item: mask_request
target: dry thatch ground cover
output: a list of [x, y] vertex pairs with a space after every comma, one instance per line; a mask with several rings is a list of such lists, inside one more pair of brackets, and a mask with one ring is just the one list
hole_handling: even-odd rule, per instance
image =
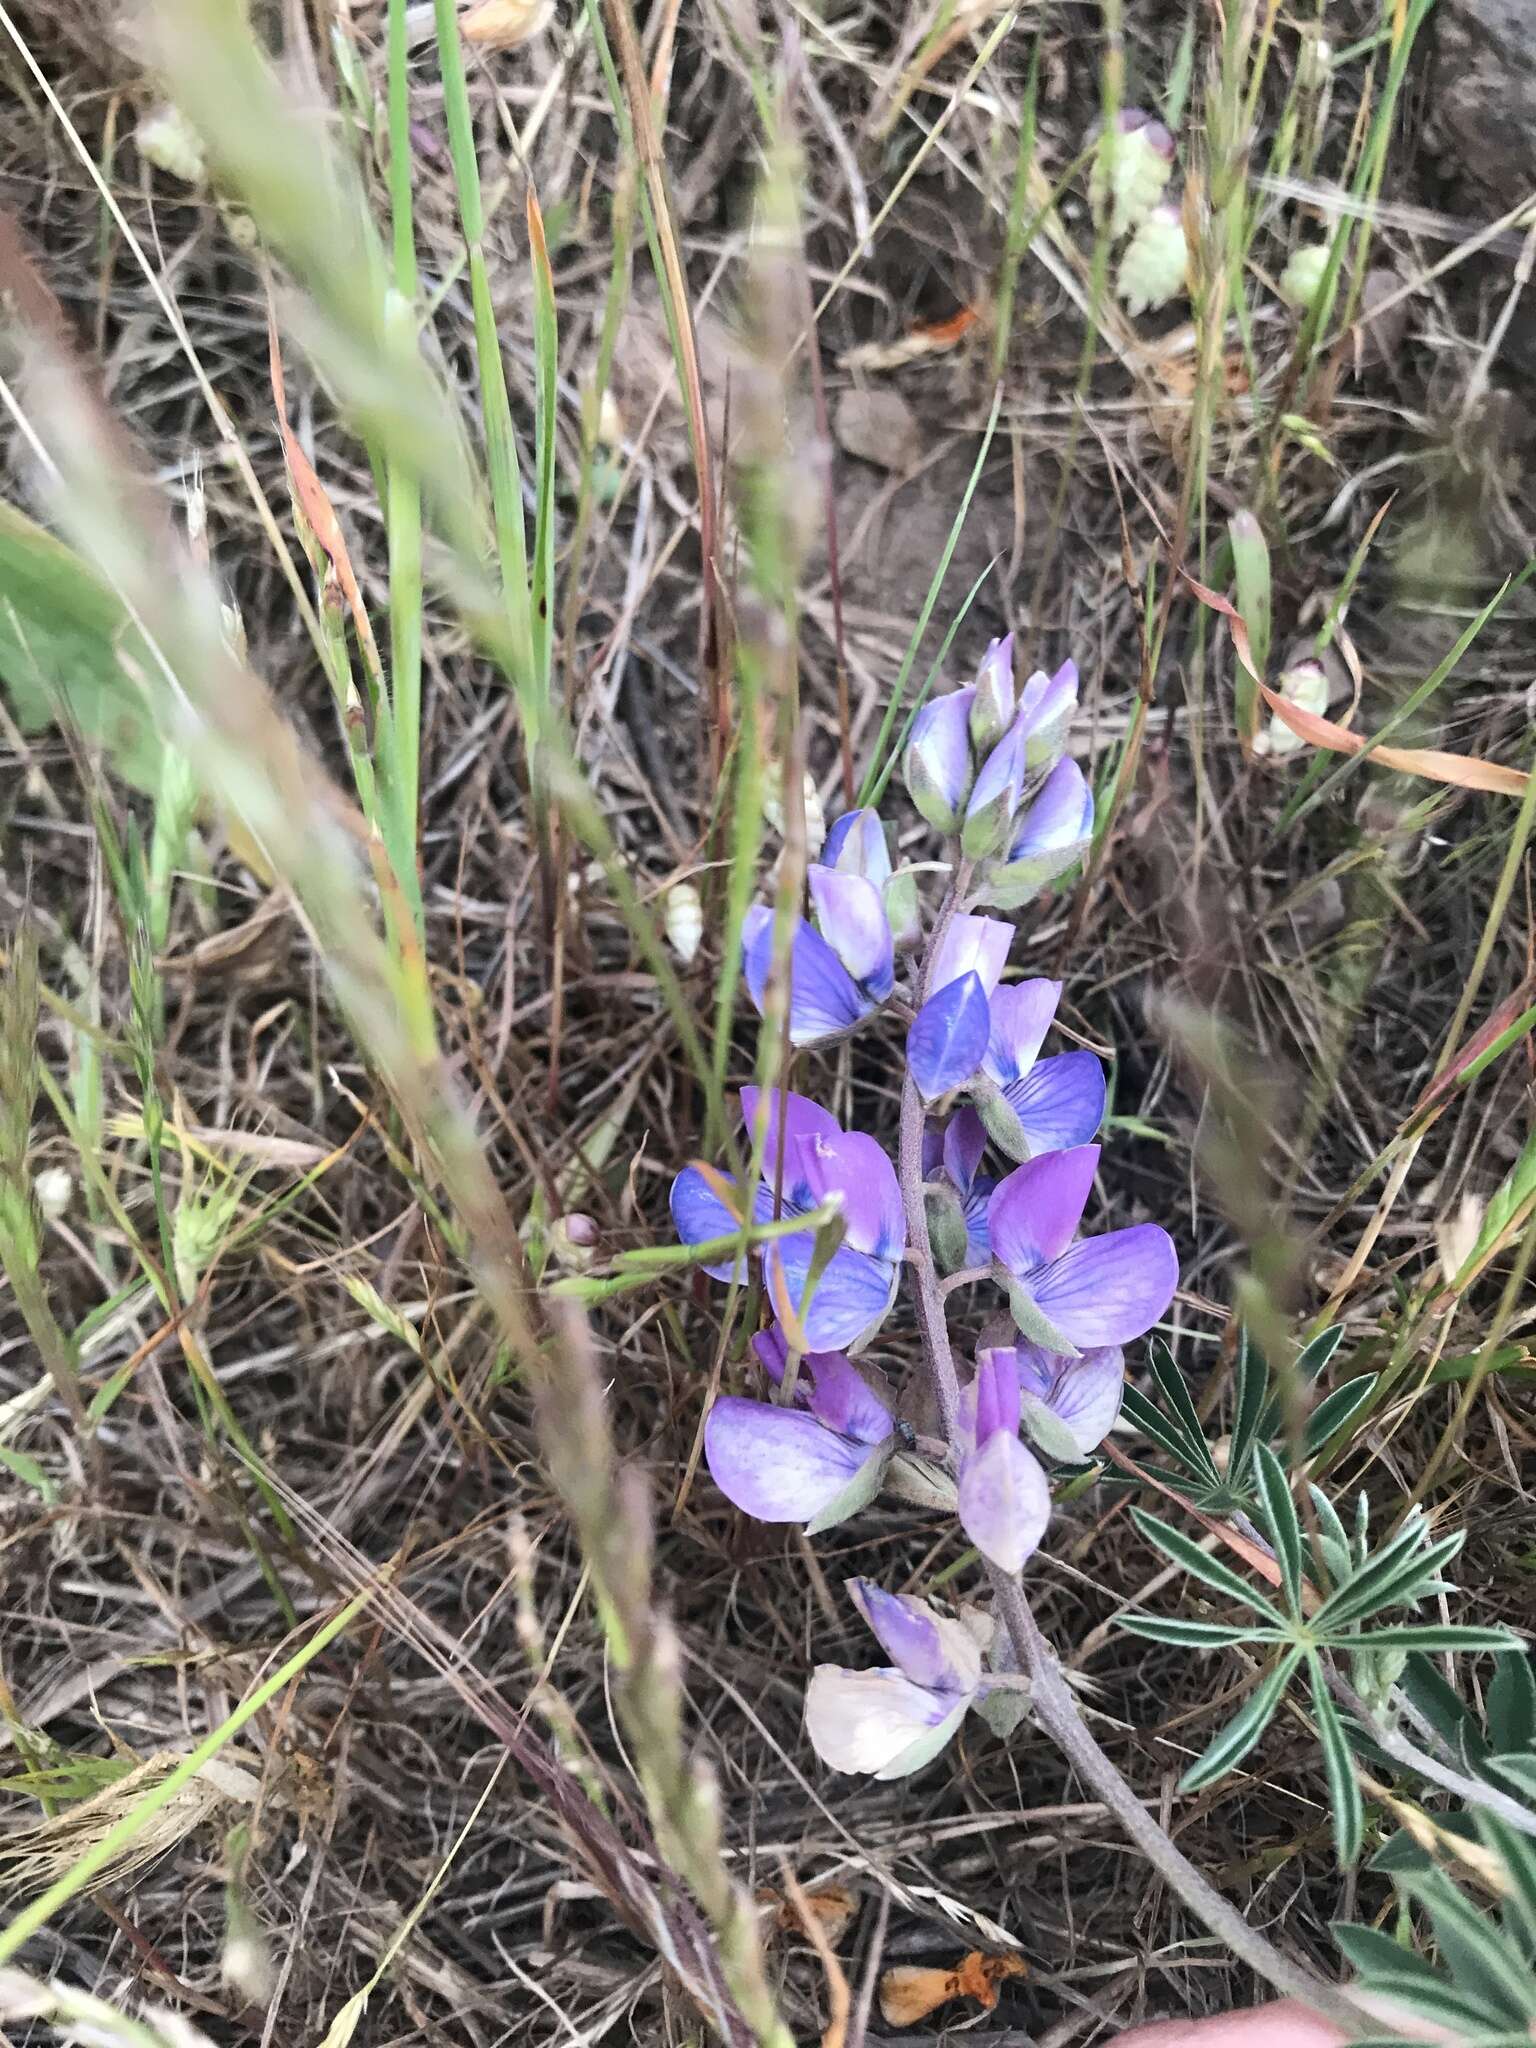
[[[36, 1972], [122, 2002], [168, 2001], [218, 2042], [314, 2040], [389, 1957], [355, 2036], [372, 2041], [697, 2039], [700, 2021], [564, 1825], [558, 1790], [521, 1768], [525, 1731], [601, 1784], [616, 1829], [650, 1865], [581, 1556], [512, 1365], [396, 1122], [334, 1008], [300, 921], [252, 850], [201, 816], [155, 950], [164, 990], [152, 1070], [177, 1136], [160, 1151], [170, 1210], [202, 1231], [183, 1314], [168, 1322], [137, 1272], [124, 1219], [154, 1241], [155, 1194], [129, 1047], [131, 949], [110, 890], [104, 819], [121, 839], [145, 802], [74, 737], [6, 717], [2, 916], [31, 919], [47, 992], [41, 1060], [78, 1107], [98, 1060], [98, 1157], [121, 1217], [41, 1098], [30, 1170], [67, 1176], [49, 1216], [43, 1272], [90, 1389], [125, 1374], [102, 1428], [87, 1441], [43, 1379], [33, 1337], [0, 1301], [0, 1766], [64, 1773], [47, 1805], [0, 1782], [0, 1886], [20, 1899], [69, 1866], [169, 1753], [185, 1753], [278, 1663], [296, 1619], [327, 1611], [390, 1563], [389, 1593], [24, 1952]], [[1294, 818], [1307, 758], [1246, 762], [1235, 738], [1232, 657], [1215, 625], [1181, 591], [1151, 673], [1172, 547], [1218, 576], [1227, 515], [1257, 505], [1270, 531], [1277, 653], [1316, 630], [1359, 565], [1334, 681], [1374, 732], [1533, 551], [1530, 390], [1514, 224], [1471, 251], [1499, 195], [1467, 184], [1432, 124], [1435, 78], [1429, 31], [1414, 50], [1358, 279], [1376, 321], [1302, 359], [1296, 318], [1272, 287], [1290, 243], [1318, 237], [1387, 84], [1393, 9], [1328, 7], [1326, 29], [1341, 56], [1326, 93], [1293, 92], [1312, 12], [1280, 19], [1258, 130], [1298, 107], [1297, 168], [1253, 203], [1270, 213], [1252, 282], [1251, 332], [1233, 323], [1199, 394], [1185, 305], [1134, 321], [1097, 289], [1081, 177], [1019, 278], [998, 421], [918, 674], [988, 567], [947, 672], [1010, 627], [1085, 674], [1083, 745], [1101, 779], [1134, 728], [1140, 761], [1097, 862], [1054, 899], [1017, 956], [1065, 980], [1071, 1030], [1112, 1058], [1115, 1221], [1155, 1217], [1185, 1254], [1172, 1342], [1215, 1407], [1241, 1274], [1300, 1329], [1332, 1300], [1353, 1372], [1397, 1363], [1398, 1393], [1344, 1451], [1341, 1472], [1390, 1508], [1428, 1474], [1430, 1504], [1471, 1531], [1460, 1577], [1469, 1620], [1530, 1614], [1528, 1306], [1502, 1301], [1521, 1252], [1442, 1298], [1437, 1271], [1519, 1159], [1529, 1131], [1530, 1067], [1523, 1042], [1449, 1102], [1398, 1179], [1366, 1173], [1417, 1105], [1447, 1049], [1530, 1004], [1529, 878], [1516, 853], [1508, 907], [1492, 923], [1516, 805], [1361, 766]], [[804, 1677], [817, 1659], [857, 1658], [845, 1576], [932, 1585], [961, 1553], [931, 1516], [888, 1504], [814, 1545], [744, 1523], [695, 1466], [718, 1359], [719, 1297], [704, 1284], [651, 1287], [616, 1302], [594, 1324], [613, 1429], [656, 1517], [656, 1579], [683, 1652], [689, 1729], [712, 1764], [733, 1868], [762, 1887], [846, 1885], [859, 1906], [840, 1947], [856, 1993], [880, 1964], [1016, 1950], [1029, 1960], [982, 2026], [993, 2042], [1103, 2039], [1133, 2017], [1216, 2008], [1250, 1991], [1028, 1730], [1009, 1746], [969, 1731], [942, 1763], [896, 1786], [832, 1779], [799, 1729]], [[774, 52], [788, 51], [810, 293], [832, 445], [803, 358], [791, 379], [803, 743], [829, 814], [839, 803], [839, 659], [861, 768], [975, 459], [992, 396], [992, 336], [1024, 81], [1039, 34], [1038, 160], [1048, 189], [1072, 164], [1100, 104], [1105, 18], [1086, 5], [1026, 10], [961, 93], [1001, 15], [859, 6], [835, 18], [763, 10]], [[582, 1210], [608, 1252], [664, 1238], [672, 1173], [700, 1145], [702, 1098], [600, 871], [569, 855], [573, 910], [554, 954], [512, 696], [448, 614], [429, 603], [419, 848], [431, 990], [457, 1079], [514, 1215]], [[197, 486], [214, 572], [239, 612], [253, 666], [317, 759], [347, 769], [332, 696], [251, 502], [188, 365], [205, 371], [285, 533], [292, 532], [257, 256], [208, 189], [154, 168], [134, 145], [155, 97], [132, 25], [51, 0], [15, 19], [59, 107], [7, 47], [4, 204], [22, 223], [106, 400], [173, 502]], [[642, 897], [704, 881], [714, 798], [699, 734], [699, 499], [656, 286], [639, 232], [612, 397], [625, 440], [602, 454], [592, 539], [559, 621], [558, 666], [580, 752]], [[1330, 1970], [1340, 1891], [1314, 1743], [1286, 1716], [1239, 1775], [1192, 1799], [1172, 1791], [1246, 1676], [1236, 1665], [1133, 1643], [1105, 1625], [1158, 1566], [1119, 1495], [1089, 1493], [1040, 1558], [1041, 1617], [1082, 1680], [1102, 1738], [1216, 1883]], [[531, 41], [469, 60], [489, 215], [484, 249], [516, 418], [530, 432], [535, 316], [527, 284], [525, 165], [549, 228], [561, 352], [563, 495], [580, 449], [578, 392], [591, 371], [611, 268], [616, 189], [628, 175], [586, 17], [563, 9]], [[699, 334], [702, 392], [724, 484], [723, 580], [733, 590], [738, 481], [729, 450], [753, 373], [740, 307], [761, 160], [740, 24], [728, 7], [659, 8], [641, 25], [657, 67], [676, 224]], [[1522, 766], [1529, 755], [1531, 596], [1517, 588], [1407, 724], [1408, 741]], [[413, 62], [412, 172], [432, 341], [473, 418], [469, 295], [431, 30]], [[369, 609], [386, 616], [386, 560], [378, 492], [330, 399], [289, 342], [289, 415], [340, 516]], [[1192, 180], [1221, 51], [1203, 9], [1131, 8], [1124, 25], [1125, 98], [1189, 108], [1180, 134]], [[271, 9], [261, 23], [298, 96], [383, 94], [383, 9]], [[876, 1040], [812, 1070], [838, 1110], [888, 1133], [895, 1110]], [[797, 1932], [769, 1949], [797, 2039], [826, 2021], [827, 1971]], [[6, 496], [35, 506], [36, 473], [21, 433], [8, 442]], [[684, 975], [690, 1001], [709, 1014], [714, 933]], [[1499, 1343], [1463, 1418], [1455, 1364]], [[121, 211], [110, 213], [71, 142], [73, 129]], [[911, 1351], [899, 1317], [880, 1341], [898, 1365]], [[835, 511], [838, 573], [829, 572], [827, 507]]]

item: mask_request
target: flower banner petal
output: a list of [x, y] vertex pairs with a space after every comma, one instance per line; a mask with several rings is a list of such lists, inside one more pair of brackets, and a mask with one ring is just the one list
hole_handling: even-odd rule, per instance
[[1096, 1171], [1100, 1147], [1085, 1144], [1063, 1152], [1047, 1153], [1018, 1167], [1001, 1181], [989, 1205], [988, 1223], [993, 1255], [1011, 1272], [1023, 1277], [1063, 1252], [1078, 1227]]
[[813, 865], [808, 872], [808, 886], [821, 934], [851, 976], [874, 1002], [883, 1001], [891, 992], [894, 979], [894, 943], [880, 887], [860, 875], [840, 873], [827, 866]]
[[1004, 1089], [1005, 1098], [1017, 1118], [1032, 1155], [1076, 1148], [1092, 1139], [1102, 1120], [1106, 1099], [1104, 1067], [1096, 1055], [1083, 1048], [1037, 1061], [1029, 1070]]
[[1027, 1072], [1035, 1061], [1058, 1007], [1063, 984], [1046, 979], [1034, 979], [996, 990], [991, 1002], [991, 1027], [984, 1067], [990, 1078], [1005, 1088]]
[[895, 1168], [879, 1143], [864, 1133], [837, 1131], [802, 1141], [797, 1153], [797, 1178], [809, 1190], [812, 1207], [832, 1197], [839, 1200], [847, 1247], [884, 1259], [894, 1258], [906, 1244], [905, 1215]]
[[980, 977], [989, 999], [998, 986], [1016, 928], [1004, 921], [964, 912], [952, 918], [932, 959], [928, 987], [930, 996], [972, 971]]

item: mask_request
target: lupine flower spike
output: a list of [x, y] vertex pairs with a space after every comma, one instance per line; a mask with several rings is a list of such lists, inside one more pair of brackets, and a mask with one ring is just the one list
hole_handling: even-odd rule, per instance
[[941, 1616], [916, 1597], [891, 1595], [865, 1579], [848, 1582], [850, 1595], [893, 1662], [891, 1667], [857, 1670], [822, 1665], [813, 1672], [806, 1700], [806, 1729], [819, 1756], [834, 1769], [890, 1781], [920, 1769], [945, 1747], [982, 1691], [981, 1647], [963, 1623]]
[[[868, 1504], [879, 1491], [896, 1442], [890, 1411], [842, 1352], [807, 1353], [799, 1362], [793, 1406], [727, 1396], [716, 1401], [706, 1421], [704, 1447], [708, 1468], [719, 1490], [741, 1511], [763, 1522], [802, 1523], [811, 1534], [833, 1526]], [[752, 1348], [775, 1384], [783, 1381], [788, 1353], [783, 1334], [777, 1329], [757, 1335]]]
[[[740, 1100], [748, 1131], [754, 1130], [761, 1108], [766, 1117], [762, 1177], [752, 1199], [751, 1218], [758, 1222], [810, 1213], [829, 1200], [838, 1205], [844, 1234], [806, 1301], [807, 1285], [816, 1251], [816, 1232], [795, 1232], [758, 1247], [765, 1288], [781, 1322], [797, 1317], [807, 1350], [854, 1349], [879, 1329], [894, 1299], [907, 1232], [895, 1170], [874, 1138], [843, 1130], [831, 1114], [800, 1095], [743, 1088]], [[735, 1182], [715, 1169], [691, 1164], [675, 1178], [670, 1210], [680, 1239], [689, 1245], [739, 1234], [743, 1218], [726, 1204]], [[726, 1257], [703, 1267], [718, 1280], [745, 1279], [744, 1262]]]
[[1123, 1344], [1152, 1327], [1166, 1310], [1178, 1281], [1177, 1255], [1167, 1232], [1155, 1224], [1137, 1225], [1072, 1243], [1096, 1172], [1100, 1147], [1085, 1145], [1044, 1155], [1018, 1167], [1001, 1182], [989, 1205], [988, 1222], [993, 1258], [1005, 1274], [1016, 1323], [1025, 1337], [1047, 1351], [1070, 1355], [1082, 1350]]

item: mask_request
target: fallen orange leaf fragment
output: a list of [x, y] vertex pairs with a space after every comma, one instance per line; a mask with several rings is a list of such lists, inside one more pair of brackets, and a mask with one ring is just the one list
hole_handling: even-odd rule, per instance
[[[855, 1894], [845, 1885], [830, 1883], [802, 1895], [803, 1909], [811, 1915], [830, 1946], [835, 1948], [857, 1913], [859, 1903]], [[771, 1912], [771, 1931], [777, 1934], [805, 1934], [804, 1919], [799, 1905], [770, 1886], [757, 1891], [756, 1902], [760, 1907]]]
[[[1184, 580], [1200, 601], [1227, 618], [1239, 660], [1255, 679], [1263, 699], [1284, 725], [1307, 743], [1325, 750], [1353, 756], [1370, 744], [1364, 736], [1288, 701], [1264, 682], [1255, 664], [1245, 624], [1233, 604], [1183, 571]], [[1372, 745], [1372, 756], [1381, 766], [1458, 787], [1514, 796], [1523, 795], [1529, 779], [1527, 772], [1451, 751]]]
[[884, 1972], [879, 1985], [880, 2010], [887, 2025], [904, 2028], [918, 2023], [943, 2004], [964, 1997], [975, 2001], [983, 2010], [992, 2011], [998, 2002], [998, 1986], [1007, 1979], [1028, 1976], [1028, 1967], [1021, 1957], [971, 1951], [952, 1969], [917, 1966], [896, 1966]]
[[892, 342], [872, 342], [858, 345], [838, 356], [839, 367], [869, 370], [895, 369], [928, 356], [946, 352], [956, 347], [981, 321], [980, 309], [967, 305], [945, 320], [919, 325]]
[[461, 32], [467, 41], [488, 49], [504, 49], [516, 47], [547, 27], [554, 14], [553, 0], [481, 0], [460, 18]]

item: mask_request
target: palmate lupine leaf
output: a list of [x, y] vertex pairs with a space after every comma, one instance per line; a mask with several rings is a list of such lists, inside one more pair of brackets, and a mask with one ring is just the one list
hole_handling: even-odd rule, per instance
[[[1275, 1442], [1288, 1453], [1284, 1402], [1265, 1361], [1244, 1331], [1239, 1337], [1233, 1368], [1234, 1416], [1223, 1469], [1208, 1445], [1190, 1385], [1160, 1338], [1148, 1343], [1153, 1394], [1127, 1388], [1123, 1416], [1178, 1466], [1177, 1474], [1153, 1474], [1174, 1481], [1202, 1511], [1221, 1513], [1251, 1509], [1258, 1499], [1254, 1459], [1258, 1446]], [[1302, 1426], [1302, 1455], [1310, 1459], [1342, 1429], [1373, 1393], [1379, 1376], [1365, 1373], [1330, 1392], [1313, 1409]], [[1343, 1329], [1329, 1329], [1304, 1346], [1290, 1369], [1303, 1391], [1310, 1389], [1332, 1360], [1343, 1338]]]
[[1423, 1909], [1440, 1963], [1438, 1968], [1378, 1930], [1350, 1924], [1335, 1924], [1333, 1934], [1365, 1993], [1391, 2001], [1414, 2019], [1451, 2029], [1464, 2048], [1522, 2048], [1533, 2039], [1536, 2002], [1536, 1845], [1495, 1817], [1480, 1811], [1475, 1817], [1479, 1838], [1504, 1867], [1503, 1895], [1497, 1916], [1462, 1896], [1444, 1872], [1417, 1857], [1405, 1865], [1393, 1852], [1403, 1837], [1394, 1838], [1374, 1860], [1374, 1869], [1389, 1869], [1400, 1889]]

